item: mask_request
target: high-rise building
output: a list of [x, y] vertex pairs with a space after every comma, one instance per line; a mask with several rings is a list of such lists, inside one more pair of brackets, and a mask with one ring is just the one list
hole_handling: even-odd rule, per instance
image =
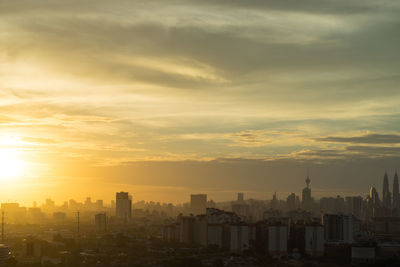
[[100, 213], [95, 215], [95, 222], [96, 230], [99, 232], [105, 232], [107, 227], [107, 217], [105, 213]]
[[392, 202], [393, 210], [393, 216], [399, 216], [400, 214], [400, 199], [399, 184], [397, 172], [395, 172], [393, 183], [393, 204]]
[[345, 211], [350, 214], [353, 214], [355, 217], [360, 218], [362, 217], [363, 202], [363, 198], [360, 196], [356, 196], [352, 197], [346, 197], [345, 202], [346, 200], [346, 207]]
[[237, 201], [242, 202], [244, 201], [244, 193], [240, 192], [239, 192], [237, 197]]
[[312, 256], [323, 256], [324, 252], [324, 242], [325, 244], [324, 235], [324, 227], [320, 223], [316, 221], [306, 220], [305, 221], [301, 220], [300, 221], [292, 220], [290, 226], [289, 231], [288, 250], [291, 252], [295, 252], [296, 250], [302, 254], [306, 254]]
[[303, 190], [302, 193], [302, 207], [303, 209], [308, 211], [312, 210], [312, 201], [313, 203], [311, 196], [310, 179], [308, 175], [306, 181], [306, 186]]
[[193, 216], [180, 216], [178, 217], [179, 229], [180, 229], [179, 236], [179, 241], [182, 243], [188, 244], [192, 244], [194, 240], [194, 227], [195, 217]]
[[270, 207], [273, 209], [278, 209], [279, 201], [277, 198], [276, 192], [275, 192], [272, 199], [270, 203]]
[[[389, 185], [388, 176], [386, 172], [385, 173], [383, 181], [382, 202], [382, 206], [387, 210], [390, 210], [391, 208], [391, 195], [389, 189]], [[389, 215], [387, 214], [386, 214], [384, 215]]]
[[375, 217], [379, 215], [380, 203], [380, 201], [378, 193], [374, 186], [370, 188], [370, 193], [368, 203], [369, 210], [368, 208], [369, 216], [370, 217]]
[[325, 231], [325, 240], [328, 242], [333, 242], [352, 243], [354, 240], [354, 215], [332, 214], [324, 214], [323, 218], [323, 222]]
[[192, 194], [191, 197], [191, 212], [196, 215], [200, 214], [204, 214], [206, 213], [207, 203], [207, 195], [205, 194]]
[[128, 192], [117, 192], [116, 195], [116, 217], [120, 219], [122, 219], [126, 222], [130, 220], [131, 218], [132, 203], [132, 199]]
[[268, 227], [268, 251], [270, 255], [285, 255], [287, 252], [288, 230], [288, 226], [284, 225], [273, 225]]
[[95, 205], [97, 210], [99, 210], [103, 209], [103, 200], [97, 200]]
[[91, 197], [87, 197], [84, 204], [86, 209], [91, 209], [92, 208], [92, 204]]
[[287, 198], [286, 202], [287, 206], [287, 208], [290, 212], [291, 211], [296, 209], [296, 197], [295, 193], [291, 193]]
[[249, 249], [250, 245], [250, 230], [249, 225], [242, 223], [243, 224], [230, 225], [230, 239], [229, 237], [230, 245], [230, 251], [235, 252], [243, 252], [243, 250], [245, 250]]

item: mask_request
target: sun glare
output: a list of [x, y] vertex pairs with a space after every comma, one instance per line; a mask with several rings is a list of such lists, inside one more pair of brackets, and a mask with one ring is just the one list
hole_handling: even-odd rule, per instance
[[18, 144], [18, 140], [14, 138], [1, 138], [0, 143], [0, 180], [13, 180], [21, 177], [23, 173], [25, 168], [25, 164], [21, 157], [21, 152], [17, 150], [14, 146]]
[[24, 166], [24, 162], [20, 159], [17, 151], [15, 151], [8, 149], [2, 149], [4, 150], [0, 150], [0, 179], [3, 180], [10, 180], [15, 179], [21, 176], [23, 172]]

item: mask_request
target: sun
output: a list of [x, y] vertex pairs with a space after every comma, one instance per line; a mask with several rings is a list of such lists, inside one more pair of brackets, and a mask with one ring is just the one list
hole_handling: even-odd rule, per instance
[[24, 166], [24, 162], [20, 159], [17, 151], [15, 151], [8, 149], [3, 149], [1, 150], [0, 151], [0, 179], [3, 180], [12, 180], [18, 178], [23, 175]]
[[14, 180], [22, 176], [24, 172], [25, 167], [25, 163], [21, 157], [21, 152], [17, 150], [14, 146], [16, 141], [6, 138], [7, 139], [2, 138], [0, 142], [1, 143], [0, 150], [0, 180]]

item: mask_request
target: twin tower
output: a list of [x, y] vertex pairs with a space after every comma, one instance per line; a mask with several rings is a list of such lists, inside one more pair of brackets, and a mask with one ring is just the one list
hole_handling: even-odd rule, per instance
[[392, 195], [389, 189], [389, 180], [386, 171], [384, 177], [383, 181], [382, 202], [382, 207], [389, 210], [393, 209], [394, 210], [398, 210], [400, 207], [399, 182], [397, 172], [395, 173], [393, 181], [393, 193]]
[[395, 173], [393, 181], [393, 193], [390, 192], [389, 187], [389, 179], [386, 171], [384, 177], [383, 181], [382, 198], [381, 200], [377, 191], [373, 186], [370, 190], [370, 195], [368, 199], [369, 206], [370, 210], [370, 214], [374, 217], [386, 217], [390, 216], [399, 217], [400, 215], [400, 201], [399, 186], [399, 182], [397, 172]]

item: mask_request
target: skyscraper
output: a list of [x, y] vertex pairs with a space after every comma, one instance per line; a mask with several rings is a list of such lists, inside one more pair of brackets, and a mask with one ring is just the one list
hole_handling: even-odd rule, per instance
[[393, 183], [393, 204], [392, 202], [393, 210], [393, 216], [399, 216], [400, 206], [400, 201], [399, 188], [399, 184], [397, 172], [395, 172]]
[[310, 211], [312, 208], [311, 187], [310, 189], [310, 180], [309, 176], [307, 176], [306, 183], [306, 187], [303, 189], [302, 194], [302, 206], [304, 210]]
[[100, 213], [95, 215], [95, 221], [96, 231], [101, 232], [105, 232], [107, 228], [107, 217], [105, 213]]
[[291, 211], [296, 209], [296, 197], [295, 193], [291, 193], [287, 198], [286, 202], [287, 206], [287, 208], [290, 212]]
[[120, 219], [122, 219], [126, 222], [130, 220], [131, 219], [132, 201], [131, 197], [128, 192], [117, 192], [116, 195], [116, 217]]
[[389, 184], [387, 172], [386, 171], [384, 177], [383, 182], [382, 201], [383, 211], [383, 215], [386, 216], [390, 216], [391, 212], [391, 194], [389, 190]]
[[375, 217], [380, 214], [379, 213], [378, 210], [379, 210], [381, 205], [378, 193], [375, 187], [371, 187], [370, 189], [369, 202], [368, 200], [369, 212], [369, 216], [371, 217]]

